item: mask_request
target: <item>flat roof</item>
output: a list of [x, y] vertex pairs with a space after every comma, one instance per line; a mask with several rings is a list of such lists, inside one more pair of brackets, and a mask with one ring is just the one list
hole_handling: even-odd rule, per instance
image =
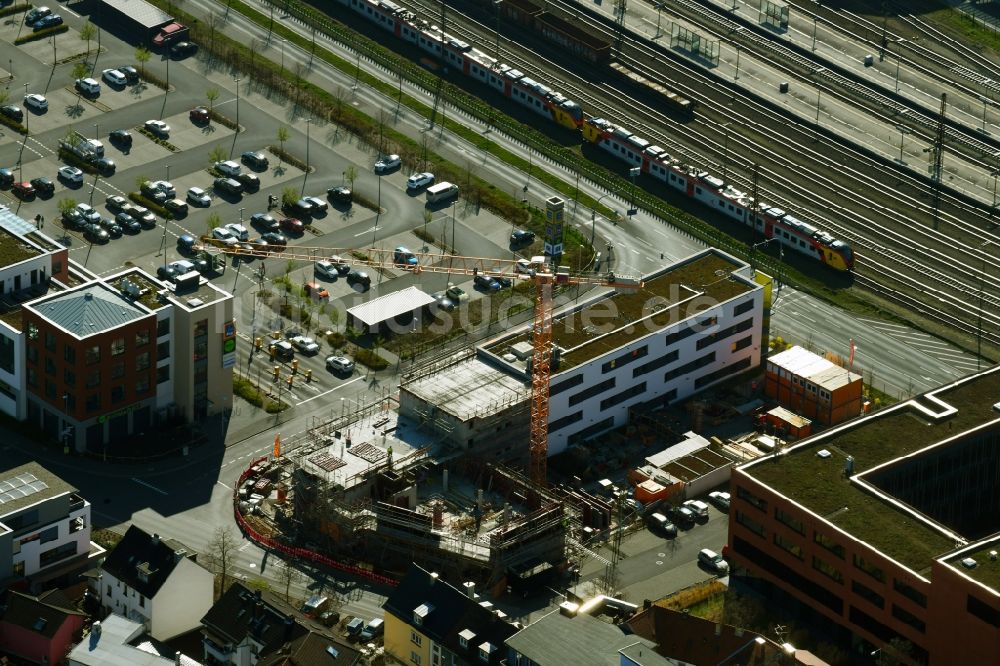
[[[950, 528], [908, 510], [906, 505], [889, 496], [863, 478], [845, 482], [843, 473], [847, 456], [853, 457], [854, 478], [884, 464], [918, 452], [930, 446], [958, 438], [976, 428], [987, 427], [991, 430], [1000, 429], [1000, 365], [982, 373], [967, 377], [920, 396], [805, 439], [776, 456], [771, 455], [741, 466], [742, 471], [846, 532], [914, 571], [929, 574], [931, 561], [954, 549], [957, 538]], [[832, 455], [816, 455], [824, 450]]]
[[175, 661], [130, 645], [129, 642], [143, 633], [144, 628], [142, 624], [129, 620], [122, 616], [113, 613], [101, 622], [99, 632], [93, 629], [68, 655], [70, 662], [77, 663], [86, 666], [171, 666]]
[[0, 519], [31, 505], [69, 493], [76, 492], [75, 488], [36, 462], [31, 462], [0, 473]]
[[232, 296], [229, 292], [217, 287], [207, 280], [201, 279], [196, 289], [186, 289], [177, 294], [176, 286], [172, 284], [167, 287], [166, 296], [168, 301], [188, 311], [194, 310], [203, 306]]
[[436, 409], [451, 415], [462, 421], [466, 421], [476, 416], [486, 416], [530, 399], [530, 384], [477, 358], [472, 358], [448, 366], [441, 372], [432, 373], [401, 385], [401, 389], [408, 391], [427, 403], [435, 405]]
[[862, 380], [860, 374], [850, 372], [825, 358], [799, 346], [794, 346], [789, 349], [769, 357], [767, 362], [787, 371], [792, 374], [806, 379], [812, 383], [828, 391], [832, 391], [856, 381]]
[[41, 255], [45, 252], [35, 244], [27, 240], [24, 236], [35, 231], [35, 227], [18, 216], [5, 206], [0, 206], [0, 268], [10, 266]]
[[413, 312], [436, 301], [433, 297], [415, 286], [410, 286], [403, 289], [383, 295], [369, 301], [348, 309], [347, 313], [368, 326], [373, 326], [393, 319], [401, 315]]
[[104, 4], [114, 9], [143, 26], [152, 29], [174, 20], [172, 16], [144, 0], [103, 0]]
[[119, 291], [128, 291], [125, 298], [132, 298], [148, 308], [154, 311], [163, 307], [167, 304], [160, 300], [156, 294], [166, 288], [163, 283], [137, 268], [132, 269], [105, 279], [107, 283]]
[[94, 282], [66, 292], [34, 301], [25, 306], [42, 318], [51, 322], [81, 339], [94, 334], [114, 329], [126, 324], [148, 316], [149, 312], [137, 306], [124, 297], [121, 292], [115, 290], [102, 282]]
[[[709, 303], [719, 303], [763, 287], [736, 273], [747, 267], [745, 263], [714, 248], [709, 248], [645, 278], [643, 288], [613, 290], [590, 302], [578, 311], [563, 314], [553, 319], [553, 343], [561, 349], [558, 374], [602, 356], [648, 334], [696, 316]], [[499, 340], [486, 348], [489, 352], [501, 356], [518, 343], [531, 341], [531, 331], [529, 326], [517, 335]]]

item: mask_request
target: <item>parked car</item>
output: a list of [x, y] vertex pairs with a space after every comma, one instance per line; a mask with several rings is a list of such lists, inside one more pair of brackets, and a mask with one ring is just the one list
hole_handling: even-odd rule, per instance
[[351, 286], [359, 286], [365, 289], [370, 288], [371, 282], [370, 276], [366, 272], [356, 269], [349, 272], [347, 276], [347, 283]]
[[696, 516], [689, 508], [682, 506], [677, 506], [668, 510], [669, 517], [673, 519], [674, 522], [683, 526], [690, 526], [694, 525]]
[[176, 190], [171, 182], [162, 180], [157, 180], [155, 181], [148, 181], [143, 185], [143, 189], [153, 192], [161, 192], [169, 198], [176, 198]]
[[85, 228], [84, 235], [89, 241], [97, 243], [107, 243], [110, 239], [110, 234], [98, 223], [88, 223]]
[[354, 372], [355, 364], [352, 360], [344, 356], [338, 356], [334, 355], [326, 358], [326, 366], [328, 370], [338, 373], [348, 374]]
[[170, 126], [162, 120], [151, 119], [144, 122], [144, 128], [156, 136], [163, 139], [168, 138], [170, 133]]
[[23, 111], [21, 108], [15, 105], [4, 105], [0, 107], [0, 114], [17, 122], [23, 121], [24, 116]]
[[218, 242], [217, 244], [229, 246], [234, 246], [238, 245], [238, 240], [231, 231], [223, 227], [217, 227], [212, 230], [212, 238]]
[[95, 224], [99, 224], [101, 220], [101, 217], [100, 213], [87, 203], [78, 203], [75, 208], [80, 212], [87, 223]]
[[102, 79], [110, 85], [123, 87], [127, 85], [128, 82], [126, 76], [120, 71], [116, 69], [104, 69], [102, 72]]
[[713, 491], [708, 494], [708, 499], [722, 511], [728, 512], [730, 507], [731, 498], [729, 492], [719, 491]]
[[398, 168], [401, 166], [401, 159], [399, 155], [393, 154], [383, 156], [375, 162], [374, 169], [376, 173], [385, 173]]
[[112, 218], [101, 218], [100, 224], [109, 234], [111, 238], [117, 238], [122, 236], [123, 230], [121, 226], [116, 223]]
[[274, 216], [266, 213], [256, 213], [251, 216], [250, 221], [251, 225], [256, 228], [263, 231], [277, 232], [280, 228], [280, 224]]
[[102, 176], [112, 176], [116, 171], [116, 164], [112, 159], [105, 157], [98, 157], [89, 162]]
[[256, 174], [250, 173], [242, 173], [236, 176], [236, 180], [243, 186], [245, 192], [257, 192], [260, 188], [260, 179]]
[[698, 555], [698, 560], [699, 564], [704, 566], [713, 572], [720, 575], [728, 574], [729, 570], [729, 565], [719, 554], [709, 549], [702, 549]]
[[251, 168], [257, 171], [261, 171], [267, 169], [269, 165], [269, 159], [263, 152], [257, 151], [246, 151], [241, 156], [242, 162]]
[[340, 276], [345, 276], [349, 274], [351, 270], [350, 264], [338, 255], [332, 255], [329, 260], [335, 267]]
[[321, 260], [314, 263], [314, 273], [321, 277], [329, 279], [336, 279], [339, 275], [337, 268], [331, 261]]
[[243, 242], [248, 241], [249, 237], [249, 232], [246, 227], [239, 223], [229, 223], [224, 226], [239, 240]]
[[13, 194], [22, 200], [28, 201], [34, 199], [36, 195], [34, 188], [29, 182], [20, 182], [14, 184], [12, 187]]
[[185, 58], [197, 52], [198, 48], [194, 42], [182, 41], [171, 46], [170, 51], [170, 56], [177, 58]]
[[509, 277], [500, 275], [502, 276], [493, 276], [494, 281], [495, 281], [499, 284], [501, 288], [508, 288], [512, 287], [513, 283], [513, 279]]
[[269, 351], [273, 351], [276, 356], [280, 359], [289, 360], [294, 357], [295, 349], [291, 343], [285, 340], [279, 340], [271, 343], [268, 347]]
[[403, 246], [399, 246], [394, 249], [393, 259], [394, 264], [410, 268], [415, 266], [418, 264], [418, 260], [410, 250]]
[[270, 232], [262, 234], [261, 239], [265, 241], [270, 246], [279, 246], [275, 249], [280, 251], [283, 247], [287, 245], [287, 238], [281, 234], [273, 232]]
[[363, 642], [371, 641], [376, 637], [382, 634], [384, 622], [382, 618], [374, 618], [364, 628], [359, 635], [359, 640]]
[[116, 212], [123, 211], [125, 207], [129, 205], [128, 201], [125, 197], [118, 195], [111, 195], [106, 198], [105, 204], [109, 211]]
[[14, 183], [15, 178], [12, 170], [8, 168], [0, 168], [0, 187], [6, 188], [11, 187]]
[[138, 83], [140, 76], [138, 70], [130, 65], [123, 65], [116, 68], [119, 71], [125, 76], [128, 84], [133, 84]]
[[33, 28], [34, 31], [39, 31], [44, 29], [62, 25], [64, 21], [60, 14], [52, 14], [38, 19]]
[[434, 175], [429, 172], [422, 172], [411, 175], [406, 182], [407, 189], [414, 190], [429, 186], [434, 183]]
[[48, 110], [48, 101], [43, 95], [35, 93], [31, 93], [24, 96], [23, 100], [24, 106], [38, 113], [43, 113]]
[[299, 220], [295, 218], [283, 218], [279, 223], [281, 229], [290, 232], [300, 234], [304, 232], [304, 224]]
[[535, 234], [532, 231], [516, 230], [512, 232], [510, 239], [510, 244], [516, 246], [523, 246], [534, 242], [535, 238]]
[[83, 171], [76, 167], [67, 165], [64, 165], [57, 170], [58, 178], [69, 184], [81, 184], [83, 181]]
[[101, 90], [99, 82], [92, 78], [89, 77], [75, 80], [75, 86], [78, 91], [84, 95], [95, 96], [99, 95]]
[[124, 231], [128, 233], [136, 233], [140, 232], [142, 227], [137, 220], [127, 213], [121, 212], [114, 217], [115, 221], [122, 229]]
[[175, 217], [185, 216], [188, 213], [189, 209], [187, 202], [179, 199], [168, 199], [163, 204], [164, 208], [171, 213]]
[[241, 167], [239, 163], [229, 160], [215, 162], [213, 168], [224, 176], [234, 178], [238, 176], [241, 172]]
[[438, 307], [447, 312], [453, 311], [456, 307], [456, 303], [447, 296], [445, 291], [439, 291], [432, 294], [432, 296], [435, 300]]
[[311, 205], [311, 214], [315, 216], [320, 213], [326, 213], [328, 210], [328, 205], [326, 201], [314, 196], [307, 196], [302, 199]]
[[55, 186], [53, 182], [46, 177], [38, 177], [31, 180], [30, 182], [39, 196], [45, 196], [43, 197], [51, 196], [54, 192]]
[[82, 229], [88, 224], [80, 211], [75, 208], [63, 211], [61, 216], [64, 226], [69, 229], [74, 230]]
[[194, 251], [197, 241], [194, 236], [187, 234], [182, 234], [177, 241], [177, 249], [181, 252], [186, 254]]
[[41, 6], [32, 9], [26, 13], [24, 20], [25, 24], [30, 26], [35, 24], [40, 19], [53, 13], [50, 8], [46, 6]]
[[294, 336], [290, 341], [301, 353], [313, 355], [319, 352], [320, 346], [313, 338], [304, 336]]
[[456, 286], [451, 286], [446, 291], [446, 296], [454, 302], [460, 304], [469, 300], [468, 294], [462, 289]]
[[199, 187], [192, 187], [187, 191], [186, 198], [187, 200], [194, 205], [204, 207], [211, 205], [211, 197], [205, 190]]
[[697, 500], [687, 500], [681, 504], [693, 512], [697, 520], [702, 521], [707, 521], [709, 518], [709, 509], [708, 505], [701, 501]]
[[486, 291], [498, 291], [501, 289], [501, 285], [491, 277], [481, 274], [475, 276], [473, 280], [475, 286], [480, 289]]
[[115, 129], [109, 135], [109, 140], [113, 143], [123, 147], [129, 148], [132, 144], [132, 136], [130, 132], [124, 129]]
[[153, 229], [156, 225], [156, 218], [150, 210], [142, 206], [133, 205], [123, 210], [126, 212], [138, 221], [146, 229]]
[[670, 522], [668, 518], [661, 513], [657, 512], [651, 514], [647, 520], [651, 530], [662, 534], [670, 538], [676, 537], [678, 532], [676, 525]]
[[172, 265], [168, 265], [164, 266], [158, 266], [156, 273], [158, 278], [163, 281], [174, 281], [178, 274], [179, 274], [177, 268]]
[[355, 617], [346, 624], [346, 633], [350, 636], [358, 636], [364, 628], [365, 624], [362, 618]]
[[307, 217], [311, 215], [313, 211], [312, 203], [304, 198], [300, 198], [290, 207], [292, 213], [303, 217]]
[[352, 192], [350, 188], [344, 186], [331, 187], [327, 191], [328, 197], [334, 204], [349, 205], [352, 201]]
[[213, 187], [216, 191], [220, 191], [235, 196], [240, 196], [243, 192], [243, 185], [238, 181], [231, 178], [216, 178], [213, 183]]
[[189, 121], [196, 123], [206, 123], [210, 121], [210, 114], [208, 109], [199, 105], [189, 111]]

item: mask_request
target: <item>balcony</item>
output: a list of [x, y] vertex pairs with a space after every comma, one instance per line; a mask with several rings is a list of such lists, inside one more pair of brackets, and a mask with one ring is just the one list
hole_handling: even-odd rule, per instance
[[221, 645], [206, 636], [202, 639], [207, 655], [222, 663], [230, 663], [234, 652], [230, 647]]
[[86, 501], [83, 497], [75, 493], [70, 494], [70, 499], [69, 512], [71, 513], [76, 511], [81, 510], [85, 507]]

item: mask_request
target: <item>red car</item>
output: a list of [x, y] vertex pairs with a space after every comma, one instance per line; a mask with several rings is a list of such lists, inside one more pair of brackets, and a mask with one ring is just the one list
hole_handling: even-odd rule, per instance
[[22, 182], [18, 183], [15, 183], [12, 188], [13, 193], [22, 200], [33, 200], [36, 196], [36, 192], [34, 186], [29, 182]]
[[280, 227], [284, 230], [296, 233], [303, 233], [304, 229], [304, 224], [299, 220], [295, 218], [285, 218], [280, 221]]
[[201, 107], [195, 107], [189, 113], [189, 118], [192, 122], [201, 123], [208, 122], [210, 119], [210, 115], [208, 109]]

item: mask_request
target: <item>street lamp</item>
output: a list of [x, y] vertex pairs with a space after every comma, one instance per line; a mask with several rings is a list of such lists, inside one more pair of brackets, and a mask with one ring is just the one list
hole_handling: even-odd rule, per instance
[[[29, 125], [30, 113], [24, 113], [25, 122], [26, 136], [29, 129]], [[25, 96], [27, 96], [28, 92], [29, 83], [25, 82], [24, 86], [25, 90]]]
[[665, 2], [657, 2], [655, 6], [657, 11], [657, 18], [656, 33], [652, 39], [654, 40], [658, 39], [662, 36], [661, 27], [661, 11], [665, 4]]
[[600, 202], [606, 197], [613, 195], [610, 193], [605, 193], [600, 196], [595, 204], [594, 208], [592, 210], [592, 225], [591, 244], [593, 244], [595, 237], [596, 211], [600, 204]]
[[812, 51], [816, 51], [817, 31], [818, 9], [820, 5], [819, 0], [813, 0], [815, 5], [813, 15], [813, 21], [814, 25], [812, 41]]
[[165, 165], [166, 175], [166, 176], [165, 180], [169, 182], [170, 178], [170, 170], [171, 166], [172, 165], [169, 164]]
[[993, 195], [993, 200], [990, 212], [991, 225], [992, 223], [992, 219], [994, 215], [997, 204], [997, 178], [1000, 173], [1000, 166], [998, 166], [998, 162], [1000, 162], [1000, 153], [994, 153], [994, 167], [991, 171], [994, 180]]
[[238, 77], [233, 77], [236, 85], [236, 126], [237, 124], [236, 132], [239, 133], [239, 84], [241, 79]]
[[990, 100], [985, 96], [982, 98], [983, 106], [982, 133], [986, 133], [986, 129], [987, 113], [988, 105]]
[[93, 126], [95, 127], [95, 139], [98, 140], [100, 139], [99, 127], [99, 123], [95, 123]]
[[909, 132], [908, 128], [900, 125], [895, 128], [900, 132], [901, 136], [900, 141], [900, 150], [899, 161], [900, 165], [905, 165], [904, 158], [904, 139], [905, 135]]
[[740, 44], [736, 43], [736, 61], [734, 81], [739, 79], [740, 51]]
[[286, 41], [284, 38], [279, 38], [281, 53], [281, 73], [283, 76], [284, 70], [284, 45]]
[[627, 212], [629, 218], [635, 215], [637, 211], [635, 207], [635, 202], [636, 180], [641, 171], [641, 167], [634, 167], [629, 169], [629, 175], [631, 182], [630, 206]]

